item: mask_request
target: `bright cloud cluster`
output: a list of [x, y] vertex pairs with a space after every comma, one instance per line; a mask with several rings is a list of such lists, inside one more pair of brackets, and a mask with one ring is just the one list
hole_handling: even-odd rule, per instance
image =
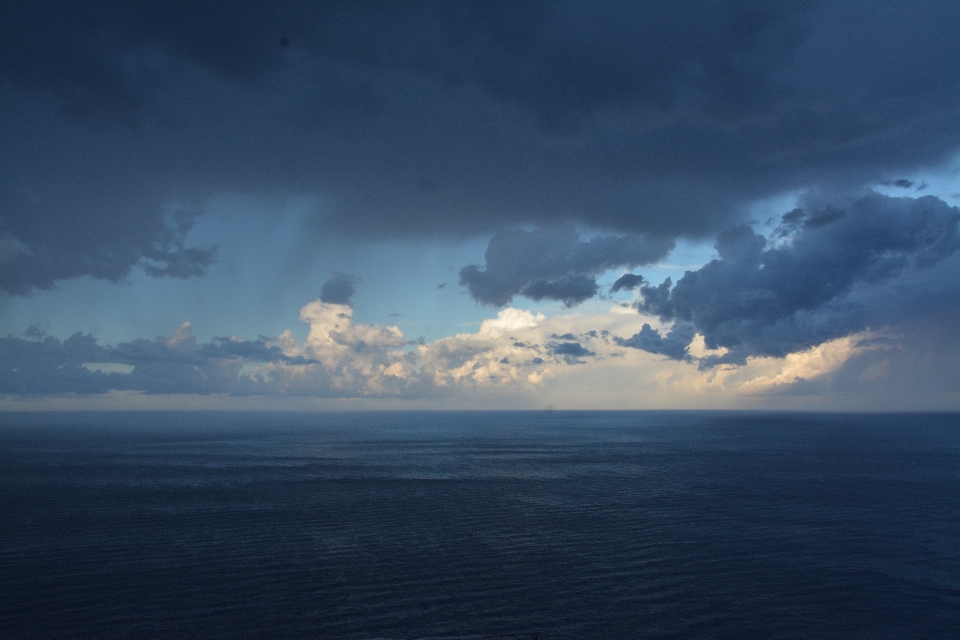
[[[863, 354], [895, 352], [895, 340], [872, 331], [828, 341], [781, 357], [751, 357], [743, 364], [722, 364], [704, 368], [696, 365], [724, 353], [707, 347], [702, 335], [696, 334], [689, 346], [690, 360], [678, 360], [639, 349], [623, 338], [645, 331], [669, 331], [670, 326], [618, 304], [605, 311], [554, 316], [509, 307], [483, 322], [475, 333], [462, 333], [429, 343], [408, 341], [398, 327], [355, 323], [351, 306], [315, 300], [302, 307], [299, 319], [309, 325], [309, 334], [301, 343], [289, 329], [272, 339], [217, 338], [200, 345], [186, 322], [170, 337], [100, 347], [92, 336], [78, 334], [62, 342], [55, 339], [27, 340], [11, 337], [0, 339], [0, 390], [10, 400], [45, 394], [107, 394], [119, 392], [169, 394], [360, 399], [402, 399], [477, 398], [488, 392], [513, 394], [535, 405], [563, 406], [574, 397], [579, 405], [599, 408], [728, 406], [731, 400], [790, 395], [834, 376]], [[857, 375], [869, 377], [871, 384], [890, 374], [891, 364], [886, 360], [874, 362]]]

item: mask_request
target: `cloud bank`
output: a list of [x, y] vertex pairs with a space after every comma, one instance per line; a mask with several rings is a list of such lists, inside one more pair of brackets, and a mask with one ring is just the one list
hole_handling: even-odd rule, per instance
[[[828, 407], [869, 409], [950, 408], [960, 400], [954, 381], [960, 347], [957, 332], [944, 332], [938, 324], [914, 325], [915, 332], [860, 332], [782, 356], [749, 356], [743, 364], [718, 364], [702, 369], [690, 364], [713, 354], [699, 333], [686, 345], [686, 334], [662, 337], [642, 315], [615, 305], [609, 312], [550, 317], [511, 307], [484, 321], [476, 332], [459, 334], [428, 343], [407, 341], [398, 328], [353, 323], [351, 307], [316, 300], [304, 306], [299, 317], [310, 326], [309, 336], [301, 343], [288, 331], [272, 339], [217, 338], [200, 345], [186, 322], [172, 336], [102, 347], [92, 336], [77, 334], [62, 342], [52, 337], [0, 338], [0, 408], [124, 406], [127, 401], [140, 408], [169, 406], [164, 399], [175, 398], [178, 406], [201, 406], [206, 398], [223, 408], [244, 406], [261, 407], [275, 399], [303, 408], [329, 402], [338, 407], [384, 406], [378, 402], [402, 402], [401, 406], [489, 407], [491, 399], [517, 407], [616, 408]], [[682, 343], [686, 357], [678, 360], [670, 350]]]
[[289, 330], [272, 339], [245, 340], [235, 337], [216, 338], [201, 345], [193, 336], [191, 323], [184, 323], [172, 336], [102, 347], [93, 336], [79, 333], [61, 342], [52, 336], [39, 339], [0, 338], [0, 394], [23, 396], [42, 394], [98, 394], [113, 390], [166, 394], [228, 394], [236, 396], [383, 397], [420, 398], [479, 388], [512, 386], [520, 390], [549, 376], [549, 367], [572, 362], [571, 358], [596, 355], [576, 343], [546, 344], [531, 334], [546, 317], [511, 308], [502, 310], [496, 319], [486, 320], [476, 334], [461, 334], [427, 345], [406, 340], [397, 327], [353, 323], [352, 307], [319, 299], [302, 307], [299, 318], [311, 327], [305, 342], [299, 343]]

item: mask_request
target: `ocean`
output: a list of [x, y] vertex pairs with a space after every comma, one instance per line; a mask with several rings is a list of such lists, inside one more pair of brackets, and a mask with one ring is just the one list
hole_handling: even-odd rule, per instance
[[0, 414], [0, 635], [4, 638], [346, 638], [445, 638], [537, 633], [543, 640], [593, 638], [960, 638], [960, 414], [834, 414], [701, 412], [183, 413]]

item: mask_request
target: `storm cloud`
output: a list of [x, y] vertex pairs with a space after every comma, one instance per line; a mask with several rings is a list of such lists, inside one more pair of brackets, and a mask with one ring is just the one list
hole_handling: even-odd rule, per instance
[[[455, 3], [5, 2], [0, 7], [0, 129], [0, 285], [7, 293], [26, 294], [81, 275], [119, 282], [136, 267], [155, 277], [199, 277], [216, 258], [216, 247], [191, 242], [191, 226], [211, 198], [227, 194], [316, 197], [316, 232], [370, 238], [478, 235], [532, 223], [543, 229], [570, 222], [611, 234], [704, 237], [741, 221], [743, 203], [809, 186], [839, 188], [901, 178], [904, 171], [943, 162], [960, 149], [960, 5], [954, 2], [728, 2]], [[461, 276], [476, 299], [498, 305], [518, 294], [575, 304], [589, 295], [595, 267], [512, 273], [495, 258], [484, 269], [469, 267]]]
[[960, 210], [935, 197], [897, 198], [871, 193], [844, 205], [823, 204], [812, 197], [802, 207], [788, 212], [768, 239], [743, 224], [720, 234], [715, 245], [719, 256], [697, 271], [688, 271], [673, 287], [669, 278], [658, 286], [641, 285], [637, 310], [674, 322], [674, 329], [665, 339], [649, 326], [621, 344], [677, 358], [688, 357], [672, 337], [679, 331], [688, 344], [694, 330], [703, 335], [707, 349], [726, 349], [726, 354], [703, 359], [704, 366], [727, 362], [742, 364], [750, 356], [781, 356], [862, 331], [894, 326], [911, 320], [929, 322], [932, 317], [957, 327], [960, 314]]
[[621, 236], [596, 236], [587, 241], [582, 240], [572, 224], [557, 227], [530, 231], [519, 229], [498, 232], [490, 241], [485, 254], [485, 268], [470, 264], [460, 271], [460, 282], [478, 302], [495, 306], [507, 305], [515, 295], [523, 295], [533, 300], [551, 299], [561, 301], [568, 306], [574, 306], [597, 294], [599, 289], [594, 276], [616, 267], [644, 265], [661, 260], [673, 246], [672, 241], [633, 235]]

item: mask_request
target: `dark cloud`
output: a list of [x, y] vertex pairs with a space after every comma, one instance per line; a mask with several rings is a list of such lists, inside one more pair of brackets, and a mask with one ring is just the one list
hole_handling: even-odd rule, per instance
[[[670, 278], [658, 286], [642, 286], [638, 310], [678, 322], [685, 336], [701, 332], [709, 349], [728, 348], [727, 355], [703, 360], [705, 366], [722, 362], [742, 363], [751, 355], [779, 356], [860, 331], [935, 317], [955, 327], [960, 309], [960, 229], [960, 209], [931, 196], [916, 198], [893, 198], [873, 193], [840, 207], [811, 201], [783, 216], [781, 226], [770, 236], [774, 244], [744, 225], [721, 233], [715, 246], [720, 257], [694, 272], [688, 271], [672, 288]], [[671, 334], [664, 338], [648, 328], [622, 344], [678, 358], [686, 353], [676, 348]]]
[[641, 285], [645, 281], [643, 276], [626, 273], [616, 280], [612, 286], [611, 285], [610, 293], [614, 293], [621, 290], [632, 290]]
[[86, 362], [102, 354], [103, 350], [92, 337], [77, 334], [62, 342], [52, 337], [39, 341], [25, 340], [12, 337], [0, 338], [0, 393], [19, 394], [71, 392], [84, 393], [104, 392], [112, 388], [123, 389], [126, 383], [126, 377], [119, 374], [108, 374], [90, 371], [82, 366]]
[[899, 179], [897, 180], [886, 180], [882, 182], [883, 185], [888, 186], [894, 186], [902, 188], [911, 188], [914, 184], [914, 182], [908, 179]]
[[85, 275], [117, 283], [128, 275], [132, 267], [138, 266], [153, 277], [187, 278], [201, 275], [216, 260], [217, 246], [186, 247], [186, 237], [194, 223], [193, 214], [153, 215], [142, 209], [144, 216], [128, 222], [129, 211], [111, 210], [111, 204], [86, 202], [84, 194], [74, 193], [71, 202], [53, 204], [57, 211], [31, 211], [7, 200], [11, 214], [0, 217], [0, 237], [14, 238], [19, 248], [15, 254], [0, 262], [0, 288], [11, 294], [27, 294], [32, 289], [50, 289], [57, 281]]
[[216, 259], [217, 246], [198, 248], [185, 246], [186, 236], [195, 224], [194, 216], [183, 212], [179, 212], [171, 217], [171, 224], [160, 231], [150, 245], [141, 248], [140, 265], [148, 275], [155, 277], [164, 277], [187, 278], [203, 275], [205, 271]]
[[594, 277], [607, 270], [621, 266], [634, 266], [655, 262], [663, 258], [673, 246], [672, 241], [633, 235], [621, 236], [603, 235], [582, 242], [573, 224], [530, 231], [519, 229], [498, 232], [491, 240], [485, 254], [485, 269], [470, 264], [460, 271], [460, 283], [468, 288], [472, 296], [481, 303], [499, 306], [506, 305], [518, 294], [534, 300], [550, 299], [562, 301], [566, 306], [572, 306], [596, 295], [599, 289]]
[[41, 323], [35, 323], [28, 327], [23, 333], [23, 334], [29, 338], [40, 339], [45, 337], [49, 326], [49, 322], [45, 322]]
[[[861, 185], [946, 160], [960, 149], [960, 4], [950, 0], [919, 2], [750, 2], [723, 0], [696, 2], [495, 3], [6, 2], [0, 5], [0, 242], [3, 246], [0, 280], [5, 291], [19, 294], [79, 275], [118, 281], [138, 265], [153, 276], [189, 277], [201, 274], [215, 257], [215, 249], [191, 244], [188, 226], [211, 197], [225, 194], [312, 195], [330, 205], [316, 212], [316, 230], [369, 237], [487, 233], [524, 224], [548, 226], [569, 220], [608, 232], [701, 237], [736, 223], [744, 202], [804, 187]], [[546, 276], [532, 291], [574, 303], [587, 293], [582, 280], [560, 283], [565, 273]], [[520, 291], [495, 287], [483, 300], [496, 303]]]
[[641, 331], [627, 339], [619, 338], [614, 339], [617, 345], [635, 348], [656, 354], [660, 354], [676, 360], [690, 360], [688, 349], [696, 331], [691, 323], [681, 321], [675, 323], [667, 335], [663, 336], [646, 322], [642, 327]]
[[[240, 395], [278, 391], [265, 386], [255, 377], [240, 375], [245, 364], [280, 363], [295, 365], [317, 364], [315, 359], [286, 356], [278, 347], [268, 345], [266, 339], [248, 341], [235, 338], [214, 338], [209, 344], [197, 344], [186, 324], [172, 338], [140, 339], [114, 346], [101, 346], [93, 336], [78, 333], [62, 341], [50, 336], [40, 340], [26, 340], [10, 336], [0, 339], [0, 393], [19, 394], [54, 393], [101, 393], [111, 390], [133, 390], [151, 393], [228, 393]], [[130, 373], [96, 371], [96, 365], [132, 365]]]
[[585, 348], [578, 342], [564, 342], [562, 343], [548, 343], [548, 346], [551, 352], [556, 355], [566, 355], [578, 357], [596, 355]]
[[578, 342], [550, 342], [545, 345], [551, 354], [561, 357], [568, 364], [578, 364], [584, 362], [579, 358], [594, 356], [596, 353], [585, 348]]
[[594, 296], [598, 291], [598, 286], [594, 279], [580, 274], [562, 276], [554, 280], [539, 279], [524, 286], [520, 291], [524, 296], [535, 301], [546, 299], [551, 299], [563, 302], [566, 307], [572, 307]]
[[250, 341], [233, 338], [220, 337], [212, 339], [210, 343], [202, 346], [199, 351], [200, 355], [206, 358], [241, 358], [248, 362], [280, 362], [293, 365], [311, 364], [318, 361], [300, 356], [293, 357], [283, 354], [279, 346], [267, 346], [267, 339], [262, 337], [255, 341]]
[[336, 273], [321, 287], [320, 299], [324, 302], [334, 304], [350, 305], [350, 299], [355, 292], [355, 283], [359, 280], [356, 277], [338, 273]]

